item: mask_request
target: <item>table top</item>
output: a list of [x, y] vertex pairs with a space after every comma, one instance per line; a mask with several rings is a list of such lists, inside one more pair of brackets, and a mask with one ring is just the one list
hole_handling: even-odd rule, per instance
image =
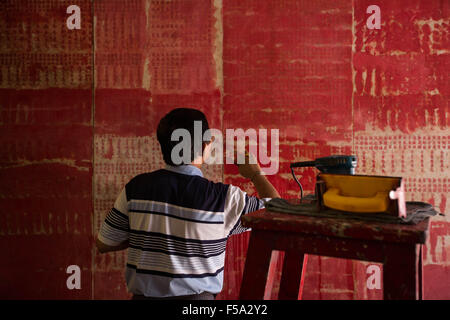
[[274, 231], [281, 232], [292, 232], [327, 237], [347, 238], [352, 239], [382, 241], [388, 242], [424, 244], [428, 236], [430, 220], [429, 217], [415, 225], [398, 224], [378, 222], [364, 221], [347, 218], [336, 218], [304, 216], [296, 214], [274, 212], [264, 209], [242, 216], [242, 224], [253, 229]]

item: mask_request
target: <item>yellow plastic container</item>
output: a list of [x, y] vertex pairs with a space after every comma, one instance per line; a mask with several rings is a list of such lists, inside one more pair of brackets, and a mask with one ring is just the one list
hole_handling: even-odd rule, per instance
[[369, 176], [361, 175], [348, 175], [326, 174], [320, 174], [320, 178], [325, 181], [326, 191], [323, 195], [323, 204], [327, 207], [338, 210], [353, 212], [384, 212], [389, 211], [392, 201], [389, 197], [389, 192], [400, 186], [401, 181], [400, 177]]

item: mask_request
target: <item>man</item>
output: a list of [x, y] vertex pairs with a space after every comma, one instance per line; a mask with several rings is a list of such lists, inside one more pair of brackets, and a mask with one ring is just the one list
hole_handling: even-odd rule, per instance
[[[202, 142], [200, 153], [194, 149], [194, 122], [201, 121], [203, 134], [210, 128], [204, 114], [196, 109], [179, 108], [171, 111], [160, 122], [157, 129], [157, 137], [160, 144], [164, 160], [167, 165], [165, 169], [139, 175], [130, 180], [122, 190], [102, 225], [97, 238], [97, 248], [102, 253], [128, 248], [128, 257], [125, 276], [128, 290], [134, 294], [133, 299], [213, 299], [222, 289], [226, 242], [229, 236], [246, 231], [240, 224], [240, 217], [244, 214], [263, 208], [263, 202], [259, 198], [250, 196], [236, 186], [213, 182], [204, 178], [200, 169], [210, 150], [211, 142], [206, 143]], [[238, 165], [240, 174], [253, 182], [260, 198], [270, 198], [279, 197], [278, 192], [261, 172], [258, 164], [249, 164], [247, 153], [246, 164]], [[186, 129], [192, 138], [190, 163], [176, 165], [172, 156], [172, 150], [177, 142], [172, 141], [172, 133], [177, 129]]]

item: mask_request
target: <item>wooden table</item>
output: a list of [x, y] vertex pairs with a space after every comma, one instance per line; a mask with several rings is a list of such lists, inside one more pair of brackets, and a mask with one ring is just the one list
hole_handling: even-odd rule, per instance
[[324, 218], [272, 212], [264, 209], [242, 216], [242, 222], [244, 226], [252, 228], [240, 293], [240, 299], [263, 299], [272, 250], [278, 250], [285, 251], [285, 255], [278, 299], [297, 299], [299, 293], [305, 254], [310, 254], [383, 263], [383, 279], [384, 299], [422, 299], [422, 245], [426, 242], [430, 221], [429, 217], [416, 225], [391, 224], [379, 222], [366, 222], [358, 220], [339, 218]]

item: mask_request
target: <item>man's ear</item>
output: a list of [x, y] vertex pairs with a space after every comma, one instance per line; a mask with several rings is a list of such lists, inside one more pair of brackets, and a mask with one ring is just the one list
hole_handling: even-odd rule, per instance
[[202, 145], [203, 150], [209, 145], [213, 142], [211, 141], [205, 141], [207, 142], [203, 142]]
[[207, 154], [211, 151], [205, 152], [207, 149], [207, 147], [211, 145], [213, 140], [209, 140], [211, 141], [204, 141], [202, 144], [202, 161], [206, 161], [204, 160], [206, 159], [211, 155]]
[[204, 152], [206, 147], [211, 144], [214, 140], [214, 137], [212, 137], [210, 141], [203, 141], [202, 144], [202, 152]]

